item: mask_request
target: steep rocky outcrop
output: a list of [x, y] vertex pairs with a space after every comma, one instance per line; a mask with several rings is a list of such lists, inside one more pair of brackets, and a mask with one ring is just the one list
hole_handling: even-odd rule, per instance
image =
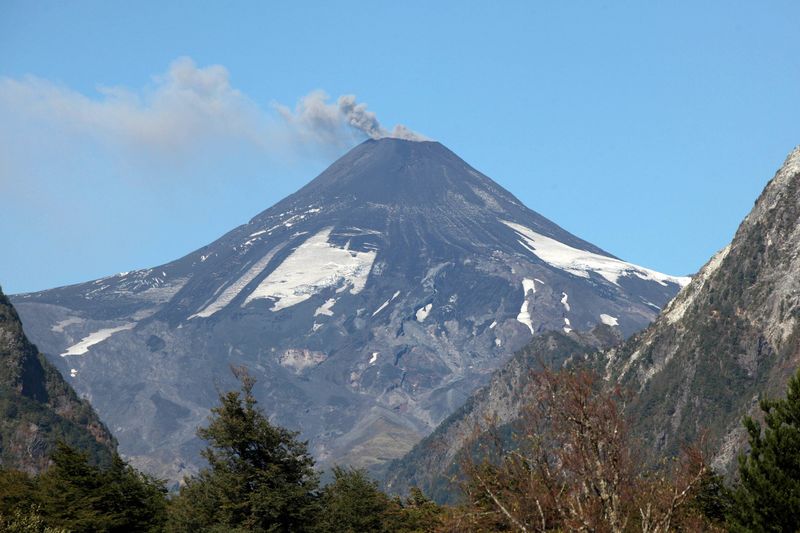
[[4, 294], [0, 290], [0, 416], [0, 466], [37, 473], [47, 466], [50, 453], [59, 439], [88, 453], [95, 463], [108, 463], [117, 443], [87, 401], [79, 399], [75, 392], [59, 373], [29, 341], [24, 333], [16, 311]]
[[703, 435], [718, 448], [717, 465], [728, 467], [743, 443], [741, 417], [755, 408], [759, 396], [781, 395], [791, 374], [800, 366], [800, 150], [799, 146], [788, 157], [782, 167], [766, 187], [738, 229], [731, 243], [711, 259], [694, 279], [670, 304], [650, 327], [607, 355], [606, 371], [609, 378], [621, 382], [637, 392], [629, 411], [635, 427], [649, 445], [665, 453], [672, 453]]

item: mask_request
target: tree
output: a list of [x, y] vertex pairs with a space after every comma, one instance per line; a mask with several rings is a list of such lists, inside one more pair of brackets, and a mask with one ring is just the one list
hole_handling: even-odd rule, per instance
[[0, 531], [12, 533], [60, 533], [64, 530], [57, 530], [48, 527], [37, 504], [36, 487], [36, 481], [24, 472], [4, 468], [0, 468]]
[[400, 532], [415, 533], [434, 531], [438, 531], [440, 526], [444, 525], [444, 516], [446, 509], [438, 505], [424, 494], [419, 488], [415, 487], [410, 489], [410, 494], [406, 500], [400, 504], [401, 508], [396, 519], [393, 521], [394, 527], [392, 531]]
[[132, 531], [153, 532], [162, 530], [166, 520], [166, 490], [162, 482], [137, 471], [117, 456], [113, 458], [111, 466], [105, 469], [89, 464], [89, 455], [78, 451], [61, 442], [51, 457], [53, 464], [37, 481], [37, 500], [41, 502], [40, 513], [48, 525], [73, 531], [90, 531], [121, 532]]
[[732, 491], [726, 483], [723, 476], [712, 470], [708, 470], [704, 475], [699, 484], [690, 504], [691, 508], [701, 514], [708, 522], [716, 527], [721, 528], [725, 525], [726, 520], [733, 504], [733, 500]]
[[35, 480], [25, 473], [17, 470], [9, 469], [0, 467], [0, 514], [9, 516], [17, 510], [25, 508], [30, 508], [36, 504], [36, 485]]
[[320, 530], [332, 533], [350, 533], [387, 531], [387, 521], [393, 503], [387, 495], [380, 491], [376, 483], [371, 479], [363, 469], [347, 468], [337, 466], [333, 468], [334, 481], [324, 488], [322, 495], [323, 510], [320, 525]]
[[114, 517], [114, 523], [110, 531], [130, 531], [153, 532], [162, 531], [166, 521], [167, 502], [166, 497], [167, 491], [163, 481], [138, 471], [124, 461], [116, 454], [110, 467], [101, 471], [101, 499], [100, 512]]
[[397, 497], [391, 498], [379, 489], [377, 483], [370, 478], [364, 469], [346, 468], [336, 466], [333, 470], [334, 479], [322, 492], [322, 513], [319, 525], [319, 531], [327, 533], [351, 533], [374, 532], [409, 533], [434, 531], [441, 523], [442, 508], [429, 499], [417, 488], [413, 488], [409, 497], [404, 501]]
[[749, 416], [742, 421], [748, 433], [750, 453], [739, 457], [739, 467], [740, 481], [733, 494], [734, 503], [728, 516], [732, 531], [779, 532], [795, 532], [800, 530], [800, 371], [789, 380], [786, 398], [778, 400], [762, 400], [759, 405], [763, 413], [765, 427]]
[[253, 393], [254, 381], [244, 368], [234, 368], [233, 373], [241, 383], [241, 390], [221, 393], [218, 406], [212, 409], [212, 415], [208, 426], [198, 430], [198, 435], [209, 443], [202, 453], [209, 465], [196, 476], [188, 480], [171, 507], [170, 531], [300, 531], [310, 529], [317, 519], [319, 508], [318, 488], [319, 482], [313, 459], [307, 451], [307, 443], [297, 440], [297, 433], [271, 424], [258, 406]]
[[42, 502], [42, 510], [52, 523], [61, 527], [82, 531], [103, 531], [109, 529], [113, 521], [112, 517], [106, 516], [99, 512], [101, 483], [99, 469], [89, 463], [86, 455], [61, 442], [51, 456], [53, 464], [39, 479], [38, 486], [39, 498]]
[[67, 530], [49, 527], [40, 512], [38, 507], [34, 506], [26, 509], [21, 507], [15, 509], [9, 513], [0, 513], [0, 531], [7, 533], [67, 533]]
[[594, 373], [584, 370], [565, 370], [558, 372], [543, 370], [533, 376], [527, 407], [515, 426], [515, 445], [505, 450], [504, 441], [497, 432], [481, 436], [473, 450], [479, 457], [466, 453], [464, 469], [467, 475], [464, 491], [468, 503], [455, 518], [460, 530], [529, 531], [551, 531], [558, 530], [623, 532], [632, 529], [648, 533], [666, 532], [680, 524], [691, 528], [704, 521], [701, 513], [687, 505], [702, 484], [708, 471], [701, 454], [693, 452], [657, 471], [646, 471], [629, 434], [622, 407], [626, 395], [617, 387], [608, 387]]

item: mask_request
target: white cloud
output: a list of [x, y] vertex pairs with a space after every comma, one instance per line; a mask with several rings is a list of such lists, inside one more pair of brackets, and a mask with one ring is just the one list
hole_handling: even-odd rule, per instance
[[60, 129], [68, 134], [84, 134], [104, 142], [117, 143], [129, 147], [169, 152], [191, 149], [206, 142], [222, 138], [259, 143], [264, 141], [264, 117], [256, 105], [238, 91], [231, 87], [227, 70], [219, 65], [199, 69], [189, 58], [182, 58], [172, 64], [166, 74], [156, 77], [152, 86], [136, 91], [120, 87], [98, 88], [99, 98], [93, 98], [43, 79], [30, 77], [19, 80], [4, 78], [0, 80], [0, 107], [3, 113], [14, 113]]

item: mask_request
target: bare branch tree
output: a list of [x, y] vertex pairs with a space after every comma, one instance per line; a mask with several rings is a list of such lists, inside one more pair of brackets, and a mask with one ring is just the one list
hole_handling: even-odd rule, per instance
[[632, 530], [647, 533], [660, 533], [673, 530], [678, 522], [698, 524], [700, 519], [687, 510], [687, 504], [709, 470], [697, 448], [688, 450], [679, 461], [672, 461], [669, 467], [656, 470], [650, 469], [631, 436], [623, 412], [627, 395], [617, 386], [609, 386], [592, 372], [580, 369], [555, 371], [545, 369], [534, 374], [525, 393], [528, 400], [520, 417], [513, 425], [484, 432], [477, 429], [461, 464], [466, 476], [464, 492], [467, 502], [461, 510], [461, 531], [533, 531], [540, 532], [562, 530], [619, 533]]

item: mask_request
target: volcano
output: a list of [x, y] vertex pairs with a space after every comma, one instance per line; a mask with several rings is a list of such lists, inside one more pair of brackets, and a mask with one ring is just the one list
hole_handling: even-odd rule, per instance
[[31, 337], [81, 394], [89, 399], [120, 441], [120, 451], [136, 466], [175, 481], [200, 465], [196, 426], [204, 424], [220, 388], [233, 386], [230, 365], [245, 365], [257, 380], [255, 394], [273, 421], [301, 432], [318, 461], [372, 467], [402, 455], [456, 408], [512, 353], [542, 331], [580, 332], [605, 322], [623, 338], [645, 327], [689, 280], [630, 264], [575, 236], [523, 205], [518, 199], [437, 142], [382, 139], [359, 144], [303, 188], [207, 246], [166, 265], [12, 298]]

